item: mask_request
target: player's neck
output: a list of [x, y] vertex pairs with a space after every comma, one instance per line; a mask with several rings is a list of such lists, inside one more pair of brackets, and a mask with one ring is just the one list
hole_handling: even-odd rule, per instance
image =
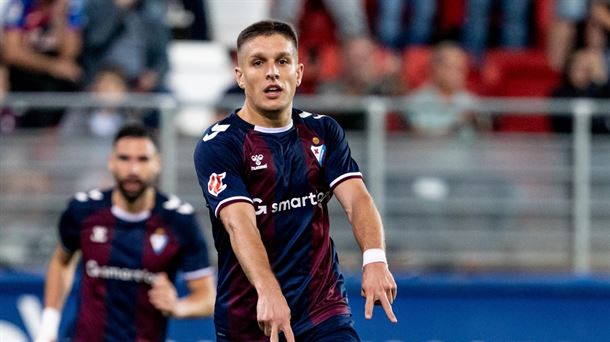
[[131, 202], [126, 199], [121, 193], [118, 189], [113, 190], [112, 197], [112, 202], [114, 206], [116, 206], [129, 213], [134, 213], [136, 214], [153, 208], [155, 199], [155, 189], [152, 187], [148, 187], [142, 195], [138, 197], [135, 201]]
[[245, 121], [255, 126], [270, 128], [278, 128], [288, 126], [292, 119], [292, 105], [280, 111], [268, 111], [264, 112], [256, 109], [249, 105], [247, 101], [244, 105], [237, 113], [238, 116]]

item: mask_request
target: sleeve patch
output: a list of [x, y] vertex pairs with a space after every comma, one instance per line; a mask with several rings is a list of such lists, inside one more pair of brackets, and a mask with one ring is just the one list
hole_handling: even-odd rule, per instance
[[208, 192], [212, 195], [216, 197], [223, 191], [226, 189], [227, 185], [223, 183], [223, 180], [226, 176], [226, 172], [224, 172], [219, 174], [215, 173], [212, 173], [209, 178], [208, 185]]

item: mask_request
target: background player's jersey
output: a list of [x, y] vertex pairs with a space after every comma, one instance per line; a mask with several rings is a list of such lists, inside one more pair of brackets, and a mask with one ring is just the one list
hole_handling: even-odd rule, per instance
[[292, 328], [297, 335], [330, 317], [349, 313], [343, 278], [338, 269], [338, 261], [334, 245], [329, 235], [329, 219], [327, 203], [333, 188], [345, 180], [362, 176], [350, 153], [344, 132], [332, 118], [294, 110], [291, 125], [283, 128], [265, 128], [251, 125], [234, 113], [208, 129], [196, 148], [194, 158], [199, 181], [211, 213], [215, 245], [218, 251], [218, 293], [215, 311], [216, 333], [234, 340], [256, 340], [265, 338], [256, 321], [256, 293], [243, 272], [230, 245], [229, 236], [218, 217], [220, 210], [228, 204], [241, 201], [252, 203], [256, 213], [257, 224], [274, 272], [279, 281], [292, 313]]
[[167, 318], [149, 302], [147, 293], [157, 273], [165, 271], [173, 281], [178, 269], [182, 270], [186, 279], [194, 279], [211, 274], [206, 245], [195, 217], [192, 206], [174, 196], [168, 197], [157, 192], [154, 209], [139, 215], [130, 214], [111, 204], [111, 190], [103, 191], [93, 190], [88, 192], [77, 193], [61, 217], [59, 230], [62, 246], [67, 252], [82, 251], [81, 282], [79, 287], [77, 316], [70, 337], [77, 341], [165, 341]]

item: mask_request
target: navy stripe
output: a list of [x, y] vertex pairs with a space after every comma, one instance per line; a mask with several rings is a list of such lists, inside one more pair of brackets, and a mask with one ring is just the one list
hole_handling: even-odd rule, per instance
[[[136, 329], [135, 320], [137, 312], [134, 301], [138, 296], [138, 283], [130, 283], [120, 280], [107, 280], [107, 296], [106, 300], [107, 310], [106, 341], [120, 341], [135, 340], [136, 336]], [[143, 222], [133, 223], [125, 222], [121, 220], [117, 220], [109, 264], [132, 269], [140, 269], [144, 243], [145, 228]]]

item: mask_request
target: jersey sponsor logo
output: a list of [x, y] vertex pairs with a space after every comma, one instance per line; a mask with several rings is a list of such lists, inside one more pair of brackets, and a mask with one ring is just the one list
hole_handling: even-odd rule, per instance
[[226, 172], [224, 172], [219, 174], [213, 173], [211, 174], [208, 183], [208, 191], [211, 195], [216, 196], [218, 196], [222, 191], [226, 189], [227, 185], [223, 184], [223, 180], [226, 176]]
[[100, 226], [95, 226], [92, 228], [92, 232], [90, 236], [90, 240], [93, 242], [98, 243], [103, 243], [107, 242], [108, 238], [107, 234], [108, 230], [106, 227]]
[[257, 205], [256, 208], [255, 215], [267, 214], [267, 206], [265, 205], [258, 205], [262, 203], [262, 200], [258, 198], [255, 198], [251, 201]]
[[230, 124], [221, 125], [217, 123], [211, 128], [211, 133], [206, 133], [203, 138], [202, 140], [205, 142], [211, 140], [217, 136], [220, 132], [224, 132], [225, 131], [229, 128]]
[[311, 192], [307, 195], [293, 198], [278, 202], [273, 203], [269, 205], [264, 204], [262, 200], [258, 198], [251, 199], [256, 206], [255, 211], [256, 216], [270, 213], [276, 213], [291, 210], [308, 206], [312, 206], [321, 205], [330, 196], [331, 192], [328, 192], [321, 192], [315, 193]]
[[168, 237], [165, 232], [164, 228], [158, 227], [155, 231], [150, 237], [149, 239], [154, 252], [157, 255], [161, 254], [165, 248], [168, 242]]
[[326, 148], [324, 144], [318, 146], [314, 145], [311, 146], [311, 150], [313, 154], [321, 167], [326, 149]]
[[267, 164], [262, 164], [262, 161], [264, 157], [262, 154], [256, 154], [258, 155], [253, 155], [251, 156], [251, 160], [256, 164], [252, 166], [251, 165], [251, 170], [256, 170], [265, 169], [267, 168]]
[[86, 262], [85, 267], [87, 275], [92, 278], [97, 278], [115, 280], [128, 281], [132, 282], [152, 284], [155, 280], [156, 274], [144, 269], [134, 269], [111, 266], [100, 266], [97, 261], [91, 259]]

